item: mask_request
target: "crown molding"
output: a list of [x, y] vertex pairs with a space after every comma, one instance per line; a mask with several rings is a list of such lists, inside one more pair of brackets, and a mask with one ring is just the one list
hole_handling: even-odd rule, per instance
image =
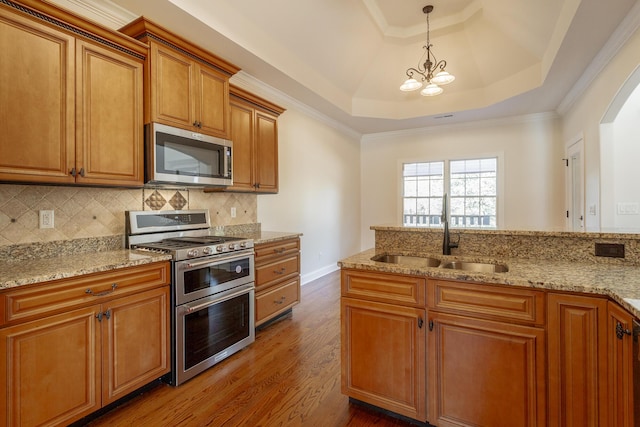
[[97, 22], [110, 28], [117, 30], [138, 17], [139, 16], [116, 4], [109, 0], [49, 0], [53, 3], [80, 14], [85, 17]]
[[439, 133], [462, 129], [476, 129], [480, 128], [501, 126], [520, 123], [543, 122], [556, 120], [560, 118], [559, 113], [553, 112], [548, 112], [529, 114], [517, 116], [502, 118], [472, 121], [449, 124], [427, 126], [427, 127], [407, 129], [403, 130], [368, 134], [362, 135], [362, 142], [399, 138], [403, 137]]
[[640, 2], [636, 2], [622, 22], [616, 29], [602, 48], [558, 106], [557, 112], [562, 115], [566, 113], [574, 106], [577, 101], [587, 90], [597, 77], [606, 67], [631, 37], [640, 27]]
[[287, 109], [294, 109], [338, 131], [347, 135], [348, 137], [360, 140], [362, 134], [340, 122], [331, 118], [299, 101], [279, 90], [268, 85], [242, 70], [231, 77], [230, 82], [235, 85], [277, 104], [282, 106]]

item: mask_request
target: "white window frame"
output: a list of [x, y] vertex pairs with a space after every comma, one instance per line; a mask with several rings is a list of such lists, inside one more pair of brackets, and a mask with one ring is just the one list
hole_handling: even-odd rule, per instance
[[[503, 229], [504, 225], [504, 206], [503, 202], [504, 192], [504, 180], [505, 172], [503, 152], [492, 152], [490, 153], [479, 153], [474, 155], [456, 156], [451, 156], [439, 158], [402, 159], [398, 159], [397, 170], [398, 183], [397, 212], [397, 223], [404, 227], [404, 183], [403, 170], [404, 164], [411, 163], [419, 163], [444, 162], [444, 178], [445, 192], [450, 193], [450, 161], [473, 160], [491, 158], [496, 158], [497, 163], [496, 216], [496, 228], [482, 227], [456, 227], [450, 223], [450, 228], [471, 229], [483, 229], [488, 230]], [[429, 227], [419, 227], [422, 228], [437, 228], [437, 226], [431, 226]]]

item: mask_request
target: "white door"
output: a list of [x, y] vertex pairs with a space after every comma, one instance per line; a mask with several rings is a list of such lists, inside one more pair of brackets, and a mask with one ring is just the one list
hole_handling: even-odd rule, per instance
[[584, 212], [584, 175], [583, 140], [579, 139], [567, 148], [566, 166], [567, 166], [566, 176], [567, 184], [567, 229], [571, 231], [585, 231], [584, 221], [585, 223]]

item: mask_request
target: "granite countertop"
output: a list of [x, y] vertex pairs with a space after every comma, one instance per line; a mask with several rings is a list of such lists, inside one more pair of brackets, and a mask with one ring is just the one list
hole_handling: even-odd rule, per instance
[[171, 259], [171, 255], [151, 254], [125, 249], [108, 251], [67, 254], [55, 257], [50, 257], [25, 261], [0, 261], [0, 290], [26, 285], [87, 274], [146, 264]]
[[[73, 253], [70, 247], [77, 248], [78, 244], [65, 244], [43, 245], [41, 252], [45, 255], [39, 258], [30, 255], [20, 258], [24, 254], [16, 252], [9, 252], [0, 258], [0, 290], [93, 273], [106, 271], [161, 261], [170, 260], [172, 256], [125, 249], [97, 250], [88, 250], [92, 248], [97, 248], [104, 243], [91, 239], [87, 239], [85, 248], [79, 253]], [[234, 234], [253, 239], [255, 244], [268, 243], [302, 236], [302, 233], [262, 231], [242, 231]], [[121, 239], [117, 238], [103, 246], [107, 249], [112, 246], [121, 244]]]
[[302, 236], [302, 233], [285, 232], [267, 231], [260, 231], [252, 233], [246, 233], [242, 235], [243, 237], [250, 238], [254, 240], [254, 244], [262, 244], [274, 242], [298, 237]]
[[510, 270], [505, 273], [480, 273], [431, 267], [419, 267], [371, 261], [371, 257], [385, 252], [370, 249], [339, 261], [338, 265], [342, 268], [351, 268], [382, 272], [418, 275], [434, 278], [460, 280], [552, 290], [588, 293], [607, 296], [614, 300], [640, 320], [640, 266], [597, 264], [564, 261], [525, 259], [520, 258], [494, 259], [471, 257], [446, 256], [435, 254], [419, 254], [440, 259], [455, 260], [480, 261], [506, 264]]

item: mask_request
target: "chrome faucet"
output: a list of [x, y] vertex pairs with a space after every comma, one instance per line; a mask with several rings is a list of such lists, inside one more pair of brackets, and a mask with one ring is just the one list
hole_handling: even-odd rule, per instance
[[444, 224], [443, 249], [443, 255], [451, 255], [451, 248], [458, 248], [458, 242], [454, 243], [451, 243], [450, 236], [448, 220], [449, 216], [447, 198], [447, 192], [443, 196], [443, 208], [442, 212], [441, 219]]

